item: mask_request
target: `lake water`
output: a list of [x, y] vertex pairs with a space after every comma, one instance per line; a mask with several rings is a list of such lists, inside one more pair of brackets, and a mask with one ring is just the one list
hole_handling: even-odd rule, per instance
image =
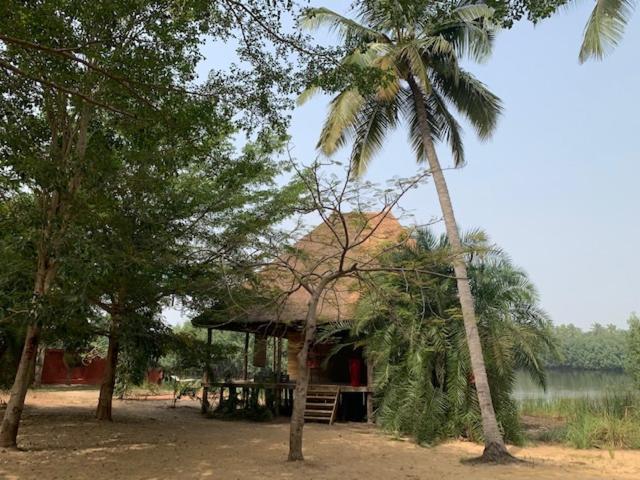
[[516, 400], [539, 399], [570, 398], [588, 397], [595, 398], [606, 395], [621, 394], [632, 390], [633, 386], [631, 378], [621, 372], [585, 371], [557, 370], [548, 370], [547, 375], [547, 388], [546, 392], [539, 387], [527, 373], [518, 371], [513, 396]]

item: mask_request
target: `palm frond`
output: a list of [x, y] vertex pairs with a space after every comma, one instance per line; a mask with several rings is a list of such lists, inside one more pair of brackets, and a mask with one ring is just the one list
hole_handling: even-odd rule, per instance
[[464, 147], [462, 139], [462, 131], [461, 126], [449, 110], [445, 100], [436, 91], [432, 91], [429, 100], [432, 106], [432, 110], [434, 117], [438, 120], [440, 134], [449, 144], [452, 154], [453, 163], [455, 167], [463, 166], [465, 161], [464, 154]]
[[428, 99], [424, 94], [416, 100], [410, 92], [406, 89], [401, 91], [400, 110], [407, 120], [409, 128], [408, 132], [409, 136], [409, 140], [416, 157], [417, 163], [423, 163], [426, 159], [424, 140], [424, 132], [418, 118], [417, 109], [417, 102], [420, 102], [426, 108], [428, 113], [427, 117], [429, 122], [431, 139], [435, 142], [441, 140], [440, 124], [436, 116], [432, 110], [432, 106]]
[[613, 48], [618, 44], [624, 34], [624, 30], [633, 12], [635, 5], [635, 0], [596, 0], [594, 8], [586, 24], [579, 56], [580, 64], [591, 58], [601, 59]]
[[354, 140], [351, 157], [351, 161], [354, 167], [354, 171], [356, 175], [362, 175], [368, 166], [371, 159], [381, 148], [386, 135], [396, 126], [398, 117], [397, 114], [397, 108], [394, 102], [381, 102], [375, 99], [369, 99], [361, 109], [358, 120], [354, 127]]
[[460, 68], [453, 70], [443, 63], [434, 63], [433, 76], [433, 83], [444, 97], [453, 104], [460, 113], [465, 115], [474, 128], [478, 136], [482, 139], [486, 139], [490, 137], [496, 127], [498, 118], [502, 110], [501, 100], [495, 95], [481, 82], [471, 74]]
[[400, 57], [400, 61], [405, 60], [411, 75], [415, 77], [420, 87], [425, 94], [430, 93], [431, 87], [426, 64], [423, 61], [419, 46], [415, 42], [411, 42], [398, 49], [398, 53]]
[[477, 62], [484, 62], [492, 52], [495, 28], [491, 20], [495, 10], [482, 3], [463, 1], [449, 16], [429, 27], [432, 36], [441, 36], [451, 43], [457, 57], [468, 57]]
[[349, 44], [364, 43], [373, 41], [382, 42], [388, 41], [384, 35], [353, 20], [343, 16], [327, 8], [320, 7], [318, 8], [308, 8], [303, 11], [299, 20], [299, 25], [303, 28], [309, 30], [315, 30], [322, 27], [326, 27], [337, 33], [345, 43]]
[[312, 86], [307, 88], [297, 97], [296, 102], [297, 105], [300, 106], [304, 104], [314, 96], [321, 92], [321, 88], [317, 86]]
[[331, 101], [329, 109], [329, 114], [323, 126], [317, 146], [325, 155], [331, 155], [345, 143], [349, 130], [352, 130], [355, 121], [361, 108], [365, 101], [364, 97], [355, 89], [349, 89], [343, 91]]

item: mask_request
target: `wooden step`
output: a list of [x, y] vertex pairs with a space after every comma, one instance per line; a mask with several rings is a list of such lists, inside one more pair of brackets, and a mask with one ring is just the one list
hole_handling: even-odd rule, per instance
[[305, 421], [309, 420], [327, 422], [331, 425], [334, 421], [339, 394], [339, 387], [330, 385], [310, 385], [307, 392], [307, 398], [305, 406], [304, 415]]
[[333, 403], [323, 403], [307, 402], [306, 405], [307, 409], [308, 407], [321, 408], [331, 408], [333, 407]]

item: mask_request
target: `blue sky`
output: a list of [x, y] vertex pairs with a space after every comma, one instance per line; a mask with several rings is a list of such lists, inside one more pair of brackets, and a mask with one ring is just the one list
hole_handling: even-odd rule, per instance
[[[493, 56], [486, 64], [466, 66], [503, 99], [505, 110], [493, 139], [478, 143], [470, 129], [465, 136], [467, 167], [446, 173], [460, 225], [464, 228], [481, 227], [528, 273], [540, 292], [542, 306], [548, 311], [555, 323], [573, 323], [586, 329], [596, 322], [624, 326], [629, 313], [640, 308], [638, 273], [640, 269], [640, 221], [638, 217], [640, 164], [640, 13], [635, 15], [620, 46], [605, 61], [578, 65], [577, 56], [583, 27], [593, 2], [587, 0], [534, 27], [526, 21], [498, 35]], [[316, 157], [315, 146], [329, 98], [319, 96], [294, 112], [291, 130], [294, 155], [306, 163]], [[390, 136], [385, 147], [372, 164], [366, 178], [381, 183], [396, 175], [409, 177], [417, 168], [403, 130]], [[441, 215], [433, 185], [428, 183], [407, 197], [403, 204], [420, 223]], [[311, 1], [346, 13], [350, 1]], [[205, 52], [208, 57], [201, 69], [222, 58], [218, 47]], [[441, 162], [450, 166], [450, 155], [441, 148]], [[337, 160], [346, 158], [348, 151], [338, 153]]]

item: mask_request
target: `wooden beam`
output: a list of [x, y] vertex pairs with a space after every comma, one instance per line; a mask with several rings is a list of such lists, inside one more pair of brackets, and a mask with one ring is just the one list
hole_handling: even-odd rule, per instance
[[[281, 371], [282, 365], [281, 366], [282, 355], [282, 337], [277, 337], [276, 352], [276, 358], [275, 379], [276, 383], [281, 381]], [[280, 416], [280, 409], [282, 401], [282, 391], [279, 387], [275, 393], [275, 401], [276, 403], [275, 408], [275, 412], [276, 416]]]
[[371, 361], [367, 359], [366, 361], [367, 377], [367, 386], [369, 391], [365, 393], [366, 397], [366, 405], [367, 423], [371, 424], [375, 423], [373, 401], [373, 387], [374, 377], [373, 366]]
[[246, 381], [248, 378], [248, 358], [249, 336], [249, 332], [246, 332], [245, 336], [244, 351], [244, 356], [243, 375], [243, 379]]
[[[203, 375], [203, 387], [201, 408], [201, 412], [205, 414], [209, 411], [209, 403], [208, 394], [209, 392], [208, 385], [210, 381], [208, 372], [211, 370], [211, 366], [208, 362]], [[212, 343], [212, 328], [207, 328], [207, 344], [210, 350]]]

